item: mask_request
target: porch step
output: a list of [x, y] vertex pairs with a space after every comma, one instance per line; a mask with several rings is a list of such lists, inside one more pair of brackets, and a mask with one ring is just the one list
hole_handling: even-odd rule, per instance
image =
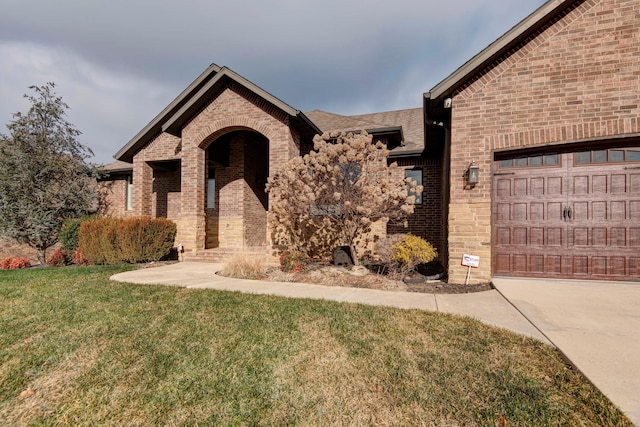
[[198, 250], [184, 254], [184, 260], [193, 262], [223, 263], [230, 260], [235, 254], [242, 253], [246, 254], [251, 257], [259, 257], [263, 258], [268, 262], [275, 261], [275, 258], [272, 257], [267, 246], [262, 246], [258, 247], [232, 248], [218, 248]]

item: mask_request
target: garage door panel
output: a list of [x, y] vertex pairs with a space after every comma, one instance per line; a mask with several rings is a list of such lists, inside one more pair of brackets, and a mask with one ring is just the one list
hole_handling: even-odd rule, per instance
[[539, 196], [544, 195], [545, 191], [544, 190], [544, 181], [545, 181], [544, 177], [541, 177], [537, 178], [531, 178], [530, 183], [530, 194], [533, 196]]
[[547, 180], [547, 195], [554, 196], [564, 195], [564, 182], [563, 177], [548, 177]]
[[589, 244], [588, 233], [588, 228], [582, 227], [574, 227], [572, 231], [571, 235], [574, 239], [570, 242], [575, 246], [586, 246]]
[[576, 202], [571, 205], [572, 213], [572, 221], [583, 221], [589, 219], [589, 202]]
[[572, 181], [573, 185], [571, 189], [570, 194], [576, 195], [587, 194], [589, 193], [589, 177], [582, 175], [580, 176], [574, 176]]
[[526, 178], [518, 178], [514, 179], [513, 184], [514, 191], [513, 195], [520, 196], [525, 196], [528, 194], [527, 189], [527, 185], [528, 179]]
[[629, 235], [628, 246], [633, 247], [640, 247], [640, 227], [630, 227], [629, 230]]
[[529, 272], [538, 273], [544, 273], [545, 262], [544, 261], [544, 256], [542, 255], [530, 255], [529, 260]]
[[512, 242], [510, 242], [514, 245], [522, 245], [526, 246], [527, 244], [527, 228], [523, 227], [514, 227], [513, 229]]
[[606, 247], [608, 244], [607, 238], [607, 234], [608, 229], [603, 227], [595, 227], [592, 229], [592, 233], [591, 246], [599, 246]]
[[591, 217], [588, 219], [595, 220], [601, 220], [606, 221], [608, 218], [608, 211], [607, 207], [608, 203], [607, 201], [601, 201], [597, 202], [592, 202]]
[[564, 238], [565, 228], [555, 227], [556, 228], [548, 227], [547, 230], [547, 235], [546, 246], [552, 246], [561, 247], [565, 246]]
[[626, 228], [622, 227], [611, 227], [610, 230], [610, 238], [609, 242], [610, 246], [627, 246], [627, 237]]
[[529, 219], [532, 221], [540, 221], [544, 220], [544, 203], [531, 202], [530, 207], [530, 212]]
[[640, 201], [633, 201], [629, 202], [629, 219], [634, 220], [640, 220]]
[[513, 215], [511, 219], [515, 221], [525, 221], [528, 219], [527, 214], [528, 203], [514, 203], [513, 206]]
[[627, 261], [626, 257], [611, 257], [611, 270], [609, 273], [613, 275], [625, 276], [628, 274]]
[[544, 246], [544, 228], [540, 227], [531, 227], [529, 233], [529, 244], [533, 246]]
[[562, 257], [559, 255], [547, 255], [545, 258], [545, 273], [552, 275], [562, 275]]
[[606, 175], [593, 175], [592, 178], [592, 186], [591, 193], [598, 194], [596, 193], [604, 194], [608, 193], [607, 178], [609, 177]]
[[500, 197], [509, 197], [511, 194], [511, 180], [509, 179], [498, 179], [496, 183], [496, 188], [497, 196]]
[[611, 201], [610, 218], [612, 220], [623, 220], [627, 219], [627, 212], [626, 205], [627, 205], [626, 201]]
[[494, 260], [494, 269], [497, 274], [510, 274], [511, 270], [510, 259], [510, 254], [501, 253], [496, 256]]
[[640, 166], [626, 163], [574, 164], [573, 153], [559, 154], [559, 164], [546, 167], [516, 167], [496, 174], [494, 181], [493, 210], [493, 259], [495, 274], [531, 277], [548, 277], [605, 280], [640, 280]]
[[551, 220], [560, 221], [562, 220], [563, 210], [563, 203], [561, 202], [550, 202], [548, 203], [547, 204], [547, 218]]
[[626, 193], [627, 191], [627, 178], [625, 174], [613, 174], [611, 177], [611, 194]]

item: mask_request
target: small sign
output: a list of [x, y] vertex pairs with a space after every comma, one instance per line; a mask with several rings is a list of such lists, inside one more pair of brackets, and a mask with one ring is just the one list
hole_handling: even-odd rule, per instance
[[464, 254], [462, 258], [462, 265], [465, 266], [472, 267], [476, 268], [479, 267], [480, 259], [480, 258], [481, 257], [472, 255]]

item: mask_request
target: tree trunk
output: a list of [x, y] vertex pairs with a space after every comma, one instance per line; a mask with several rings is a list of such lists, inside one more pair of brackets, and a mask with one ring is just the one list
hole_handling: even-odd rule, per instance
[[349, 246], [351, 252], [351, 256], [354, 264], [354, 266], [360, 266], [361, 264], [358, 256], [357, 255], [356, 248], [354, 244], [352, 242]]
[[42, 267], [46, 266], [46, 248], [37, 248], [37, 258], [40, 265]]

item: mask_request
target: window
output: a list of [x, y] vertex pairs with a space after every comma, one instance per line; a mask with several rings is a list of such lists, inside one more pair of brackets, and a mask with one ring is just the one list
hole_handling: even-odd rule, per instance
[[617, 149], [603, 149], [579, 152], [575, 154], [575, 164], [587, 164], [610, 163], [633, 162], [640, 161], [640, 150], [636, 148], [630, 149], [624, 149], [621, 148]]
[[127, 175], [126, 192], [126, 210], [129, 211], [133, 210], [133, 176], [131, 175]]
[[549, 153], [547, 154], [535, 154], [512, 157], [500, 160], [500, 168], [513, 168], [530, 167], [553, 166], [557, 166], [559, 161], [557, 153]]
[[[409, 178], [416, 182], [418, 186], [423, 186], [422, 179], [422, 169], [409, 169], [405, 171], [405, 178]], [[415, 195], [415, 204], [420, 206], [423, 202], [423, 196], [421, 192]], [[407, 183], [408, 189], [410, 184]]]
[[209, 177], [207, 183], [207, 208], [211, 209], [215, 209], [215, 170], [209, 170]]

